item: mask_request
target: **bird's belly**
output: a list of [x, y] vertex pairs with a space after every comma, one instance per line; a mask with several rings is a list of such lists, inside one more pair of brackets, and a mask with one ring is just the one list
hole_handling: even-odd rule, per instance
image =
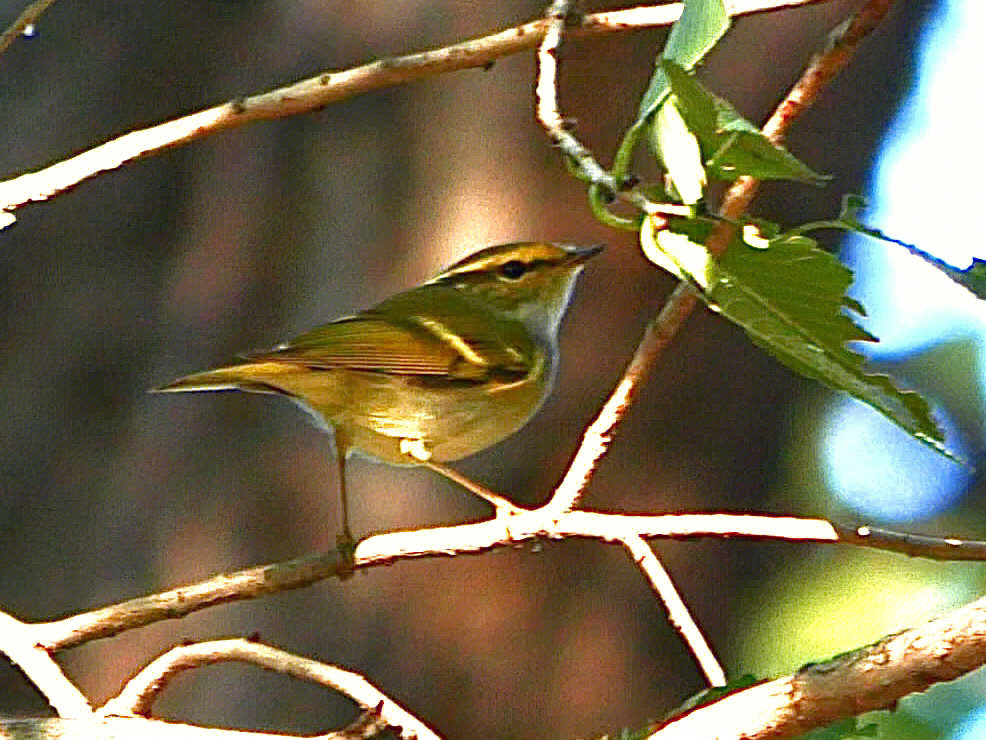
[[455, 460], [475, 453], [502, 440], [522, 427], [538, 408], [546, 394], [547, 384], [533, 373], [517, 381], [454, 385], [442, 380], [433, 384], [391, 376], [381, 376], [370, 373], [346, 373], [355, 377], [349, 379], [353, 394], [359, 394], [358, 402], [345, 404], [334, 412], [326, 414], [332, 424], [348, 435], [354, 448], [391, 463], [406, 464], [413, 461], [408, 454], [408, 443], [420, 443], [430, 457], [438, 461]]

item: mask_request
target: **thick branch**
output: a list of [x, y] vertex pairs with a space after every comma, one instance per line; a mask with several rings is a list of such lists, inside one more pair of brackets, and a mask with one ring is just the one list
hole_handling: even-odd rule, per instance
[[715, 737], [719, 740], [771, 740], [799, 736], [811, 729], [869, 711], [894, 707], [898, 700], [939, 682], [952, 680], [986, 663], [986, 602], [984, 598], [921, 626], [887, 637], [872, 645], [823, 663], [809, 665], [793, 675], [743, 690], [673, 721], [652, 735], [655, 740], [670, 740]]

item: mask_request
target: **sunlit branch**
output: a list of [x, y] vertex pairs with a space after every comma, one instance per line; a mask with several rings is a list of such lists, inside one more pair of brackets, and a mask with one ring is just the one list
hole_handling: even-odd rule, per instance
[[981, 599], [921, 626], [897, 633], [868, 646], [820, 663], [810, 664], [792, 675], [737, 692], [675, 720], [649, 736], [655, 740], [692, 740], [698, 737], [711, 737], [708, 730], [714, 727], [717, 740], [759, 740], [800, 737], [809, 730], [869, 711], [894, 708], [899, 700], [939, 682], [952, 680], [986, 663], [986, 599]]
[[623, 542], [634, 561], [648, 579], [652, 589], [660, 598], [666, 609], [670, 623], [679, 633], [704, 674], [709, 685], [721, 687], [726, 685], [726, 675], [698, 625], [693, 618], [666, 570], [648, 544], [640, 536], [627, 537]]
[[[674, 290], [655, 319], [649, 324], [640, 341], [630, 364], [596, 419], [587, 430], [562, 483], [556, 493], [556, 508], [561, 509], [575, 507], [598, 464], [606, 453], [613, 434], [630, 407], [637, 388], [646, 380], [658, 359], [699, 302], [692, 288], [682, 281]], [[818, 97], [838, 71], [846, 65], [858, 45], [877, 26], [894, 0], [870, 0], [846, 22], [839, 25], [830, 37], [825, 50], [815, 55], [798, 80], [765, 123], [763, 130], [776, 143], [781, 144], [791, 125]], [[741, 177], [726, 191], [719, 212], [728, 220], [738, 220], [749, 207], [757, 192], [759, 181], [750, 177]], [[705, 246], [714, 256], [723, 254], [732, 238], [733, 226], [725, 221], [717, 225]]]
[[258, 642], [242, 639], [225, 639], [180, 646], [170, 650], [153, 661], [127, 682], [120, 694], [107, 702], [96, 713], [101, 716], [149, 715], [154, 701], [175, 676], [184, 671], [221, 662], [239, 661], [257, 665], [265, 669], [331, 688], [347, 696], [365, 711], [376, 713], [390, 728], [399, 728], [399, 737], [422, 740], [438, 740], [438, 736], [428, 726], [405, 710], [359, 674], [284, 651]]
[[[333, 577], [347, 576], [354, 570], [390, 564], [405, 558], [450, 556], [483, 552], [500, 547], [513, 547], [528, 542], [569, 537], [581, 537], [621, 543], [628, 537], [687, 539], [710, 537], [736, 537], [797, 542], [841, 543], [887, 549], [937, 559], [960, 560], [986, 560], [986, 542], [966, 542], [961, 546], [943, 545], [947, 540], [896, 534], [893, 542], [883, 537], [851, 537], [844, 542], [831, 522], [819, 519], [744, 514], [702, 513], [652, 515], [616, 514], [579, 510], [559, 514], [544, 507], [526, 513], [453, 526], [383, 533], [365, 538], [355, 549], [352, 566], [334, 551], [303, 556], [294, 560], [217, 575], [206, 580], [56, 620], [25, 625], [25, 640], [51, 651], [68, 648], [162, 620], [180, 618], [213, 605], [245, 600], [306, 586]], [[905, 551], [902, 542], [910, 542]]]
[[35, 636], [36, 625], [28, 624], [0, 611], [0, 652], [16, 665], [44, 697], [59, 717], [67, 719], [87, 717], [92, 713], [91, 706], [83, 694], [66, 676], [47, 650], [36, 643]]

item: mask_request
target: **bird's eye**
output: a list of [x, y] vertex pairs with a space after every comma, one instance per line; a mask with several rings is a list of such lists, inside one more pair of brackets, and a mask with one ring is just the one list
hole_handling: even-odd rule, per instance
[[499, 267], [499, 274], [504, 277], [511, 280], [517, 280], [527, 271], [528, 265], [519, 260], [510, 260]]

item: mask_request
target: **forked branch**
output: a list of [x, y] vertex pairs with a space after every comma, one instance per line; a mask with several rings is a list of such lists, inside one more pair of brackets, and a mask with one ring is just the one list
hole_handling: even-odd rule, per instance
[[853, 544], [947, 560], [986, 560], [986, 542], [925, 538], [864, 528], [865, 536], [859, 537], [853, 529], [840, 530], [826, 520], [789, 517], [712, 513], [650, 515], [616, 514], [579, 510], [558, 514], [544, 507], [525, 513], [466, 524], [378, 534], [363, 539], [356, 548], [351, 567], [335, 552], [306, 555], [293, 560], [218, 575], [203, 581], [53, 621], [28, 624], [24, 639], [49, 651], [62, 650], [166, 619], [180, 618], [217, 604], [251, 599], [303, 587], [357, 570], [391, 564], [405, 558], [440, 557], [487, 552], [493, 549], [568, 537], [623, 543], [629, 537], [687, 539], [714, 537], [765, 539], [799, 542]]
[[72, 719], [89, 717], [93, 712], [87, 699], [65, 674], [51, 656], [50, 652], [36, 642], [34, 632], [36, 625], [27, 624], [0, 611], [0, 651], [20, 670], [45, 698], [60, 717]]

